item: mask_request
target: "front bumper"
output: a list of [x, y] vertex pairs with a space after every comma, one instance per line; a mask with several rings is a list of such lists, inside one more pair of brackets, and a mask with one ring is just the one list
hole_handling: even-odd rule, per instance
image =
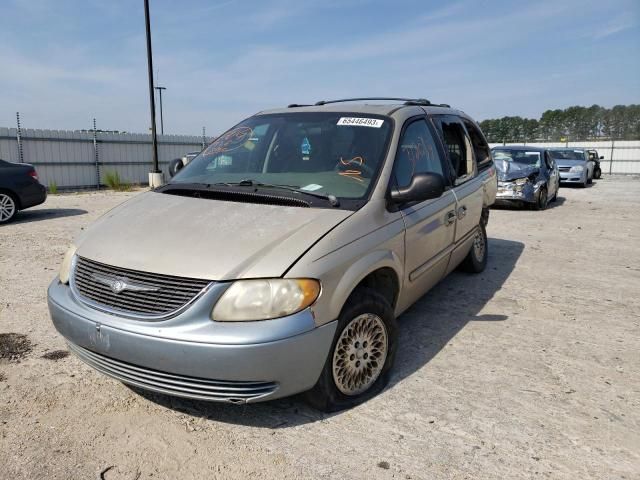
[[538, 187], [530, 182], [523, 185], [519, 188], [513, 182], [499, 182], [495, 202], [498, 205], [509, 205], [522, 202], [527, 203], [536, 203], [536, 196], [538, 191]]
[[78, 301], [68, 286], [60, 283], [57, 278], [51, 284], [48, 291], [49, 310], [56, 329], [65, 337], [72, 351], [84, 361], [103, 373], [126, 383], [157, 392], [194, 399], [239, 403], [246, 403], [275, 399], [308, 390], [316, 383], [328, 355], [337, 324], [336, 320], [316, 328], [310, 309], [288, 317], [257, 322], [214, 322], [208, 319], [213, 299], [222, 293], [214, 288], [178, 316], [159, 322], [134, 321], [98, 311]]
[[560, 178], [560, 183], [585, 183], [585, 172], [559, 172]]

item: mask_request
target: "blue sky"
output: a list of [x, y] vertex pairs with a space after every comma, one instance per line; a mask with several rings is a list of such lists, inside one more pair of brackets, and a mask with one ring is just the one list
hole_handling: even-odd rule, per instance
[[[154, 60], [160, 84], [167, 87], [164, 97], [165, 132], [199, 134], [203, 125], [213, 135], [260, 109], [332, 98], [378, 95], [420, 97], [457, 106], [479, 120], [506, 115], [539, 116], [543, 110], [575, 105], [640, 103], [640, 0], [591, 1], [587, 0], [496, 1], [458, 0], [439, 2], [428, 0], [385, 1], [371, 0], [279, 0], [269, 1], [235, 0], [189, 1], [151, 0]], [[149, 124], [143, 0], [3, 0], [0, 14], [0, 126], [15, 127], [15, 112], [20, 110], [24, 126], [33, 128], [88, 129], [96, 116], [99, 128], [146, 132]]]

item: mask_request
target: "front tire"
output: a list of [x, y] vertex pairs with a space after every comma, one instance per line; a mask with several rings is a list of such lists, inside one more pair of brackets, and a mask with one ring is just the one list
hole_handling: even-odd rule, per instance
[[8, 223], [14, 218], [18, 211], [17, 201], [11, 193], [5, 192], [0, 192], [0, 224]]
[[537, 198], [534, 207], [537, 210], [542, 210], [546, 209], [548, 202], [548, 195], [546, 187], [541, 187]]
[[479, 230], [476, 234], [471, 248], [467, 256], [461, 264], [461, 269], [470, 273], [479, 273], [485, 270], [488, 257], [488, 242], [486, 232], [484, 225], [480, 222], [479, 226]]
[[598, 168], [594, 170], [594, 174], [593, 178], [598, 179], [602, 178], [601, 177], [602, 172], [600, 168]]
[[383, 295], [370, 288], [359, 287], [347, 301], [339, 317], [335, 337], [320, 377], [314, 387], [305, 394], [307, 402], [316, 409], [326, 412], [333, 412], [353, 407], [377, 395], [388, 383], [397, 348], [397, 326], [392, 307]]

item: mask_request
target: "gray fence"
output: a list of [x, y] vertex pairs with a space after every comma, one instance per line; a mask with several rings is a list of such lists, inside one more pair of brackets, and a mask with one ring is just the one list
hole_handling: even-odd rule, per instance
[[[8, 161], [29, 163], [36, 166], [41, 181], [45, 186], [55, 183], [58, 188], [69, 189], [94, 188], [103, 183], [104, 172], [116, 171], [125, 183], [147, 184], [151, 165], [152, 153], [151, 138], [149, 134], [110, 133], [98, 131], [66, 131], [4, 128], [0, 127], [0, 158]], [[603, 174], [640, 174], [640, 141], [593, 141], [587, 142], [552, 143], [526, 143], [533, 146], [594, 148], [605, 158], [601, 163]], [[160, 167], [167, 178], [167, 166], [172, 159], [180, 157], [189, 152], [199, 151], [213, 139], [209, 137], [165, 135], [159, 137], [158, 151]], [[492, 144], [491, 147], [503, 144]]]
[[[69, 189], [94, 188], [103, 183], [104, 173], [108, 171], [116, 171], [125, 183], [148, 184], [148, 173], [151, 169], [152, 151], [151, 135], [145, 134], [111, 133], [98, 131], [70, 131], [0, 128], [0, 159], [33, 164], [37, 169], [42, 184], [49, 185], [55, 183], [57, 187]], [[199, 136], [158, 135], [158, 155], [160, 169], [167, 175], [167, 166], [172, 159], [180, 157], [189, 152], [199, 151], [213, 139]]]
[[[525, 145], [544, 147], [568, 147], [593, 149], [597, 150], [599, 155], [605, 157], [601, 162], [601, 167], [603, 174], [640, 174], [640, 141], [636, 140], [632, 141], [615, 140], [611, 141], [556, 142], [534, 143], [526, 143]], [[490, 147], [502, 146], [502, 143], [496, 144], [491, 143]], [[507, 143], [507, 145], [523, 145], [522, 143]]]

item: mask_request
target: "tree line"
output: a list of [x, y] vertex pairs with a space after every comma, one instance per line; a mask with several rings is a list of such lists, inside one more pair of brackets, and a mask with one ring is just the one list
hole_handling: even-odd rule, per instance
[[539, 119], [531, 119], [518, 116], [507, 116], [497, 119], [488, 119], [479, 123], [489, 143], [498, 143], [507, 142], [514, 143], [542, 141], [573, 141], [618, 139], [623, 140], [640, 140], [640, 105], [635, 104], [627, 105], [617, 105], [612, 108], [606, 108], [595, 104], [590, 107], [574, 106], [564, 109], [546, 110]]

